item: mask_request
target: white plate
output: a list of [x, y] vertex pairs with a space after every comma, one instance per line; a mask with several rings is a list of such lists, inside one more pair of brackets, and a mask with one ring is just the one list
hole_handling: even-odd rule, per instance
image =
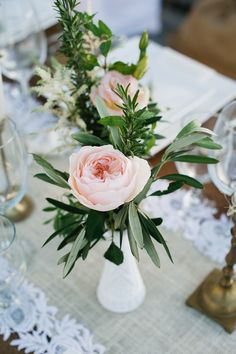
[[[161, 150], [171, 142], [181, 128], [181, 118], [188, 114], [201, 112], [202, 122], [206, 121], [210, 116], [214, 114], [228, 102], [236, 97], [236, 81], [228, 78], [220, 74], [214, 70], [194, 60], [171, 49], [151, 42], [148, 49], [149, 63], [149, 69], [142, 82], [151, 85], [152, 89], [152, 96], [154, 101], [158, 102], [163, 112], [163, 118], [166, 122], [158, 124], [157, 132], [167, 138], [159, 141], [159, 145], [152, 149], [152, 154]], [[121, 46], [113, 51], [108, 59], [112, 61], [121, 60], [128, 62], [136, 62], [138, 55], [138, 36], [128, 40]]]

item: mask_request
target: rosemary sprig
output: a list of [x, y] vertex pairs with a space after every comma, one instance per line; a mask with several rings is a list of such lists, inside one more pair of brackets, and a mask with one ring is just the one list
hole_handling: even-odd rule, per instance
[[[85, 121], [88, 131], [92, 131], [95, 135], [102, 136], [102, 127], [97, 124], [97, 120], [99, 119], [96, 109], [91, 102], [89, 93], [91, 88], [96, 82], [95, 76], [89, 73], [97, 67], [106, 66], [106, 58], [111, 46], [112, 31], [100, 20], [96, 26], [93, 20], [94, 16], [84, 12], [80, 12], [76, 9], [79, 3], [77, 0], [55, 0], [54, 6], [58, 14], [58, 20], [62, 30], [62, 34], [59, 39], [61, 43], [60, 51], [66, 58], [68, 68], [73, 70], [72, 80], [77, 91], [82, 87], [86, 87], [83, 93], [78, 96], [73, 113], [80, 116]], [[101, 54], [104, 58], [104, 65], [100, 64], [97, 57]]]
[[116, 94], [122, 99], [123, 103], [122, 107], [123, 113], [123, 117], [125, 121], [124, 127], [122, 129], [122, 139], [124, 143], [124, 149], [123, 153], [126, 155], [130, 154], [142, 157], [148, 153], [151, 144], [155, 145], [154, 144], [156, 140], [154, 134], [154, 129], [156, 125], [156, 122], [162, 118], [158, 114], [158, 110], [155, 112], [149, 110], [148, 107], [143, 109], [138, 110], [137, 108], [138, 104], [137, 99], [138, 99], [139, 91], [137, 91], [133, 98], [133, 99], [129, 96], [128, 91], [128, 87], [124, 89], [121, 85], [117, 85]]

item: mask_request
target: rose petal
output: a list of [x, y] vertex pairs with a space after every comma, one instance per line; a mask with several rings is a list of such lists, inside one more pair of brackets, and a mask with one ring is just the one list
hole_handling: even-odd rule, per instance
[[133, 200], [141, 191], [150, 177], [151, 171], [147, 161], [137, 157], [128, 158], [119, 151], [114, 149], [112, 145], [97, 147], [83, 147], [77, 153], [73, 153], [70, 157], [69, 178], [68, 182], [72, 190], [73, 195], [84, 205], [92, 209], [102, 211], [106, 211], [115, 209], [126, 202]]

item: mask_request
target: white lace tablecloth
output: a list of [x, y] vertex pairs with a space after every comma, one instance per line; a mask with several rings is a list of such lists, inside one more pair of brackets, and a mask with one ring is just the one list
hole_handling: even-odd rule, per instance
[[[188, 202], [187, 198], [191, 199], [191, 193], [193, 193], [193, 188], [188, 191], [184, 189], [180, 189], [174, 193], [166, 195], [160, 198], [154, 197], [148, 197], [142, 204], [144, 211], [150, 216], [154, 218], [159, 217], [163, 218], [163, 225], [167, 230], [177, 232], [181, 230], [182, 236], [186, 239], [192, 241], [194, 245], [200, 252], [221, 265], [224, 263], [225, 257], [230, 247], [231, 238], [230, 230], [232, 226], [232, 220], [224, 214], [222, 214], [219, 219], [214, 218], [217, 211], [213, 202], [203, 198], [189, 208], [187, 204]], [[168, 182], [161, 180], [154, 183], [151, 188], [150, 193], [159, 190], [167, 190]]]
[[[161, 270], [156, 269], [146, 254], [142, 251], [140, 263], [140, 268], [147, 290], [147, 294], [144, 304], [134, 312], [120, 315], [108, 312], [99, 305], [96, 298], [96, 289], [103, 265], [102, 255], [106, 246], [103, 242], [94, 250], [85, 262], [78, 262], [72, 274], [66, 280], [62, 280], [62, 269], [56, 265], [60, 255], [55, 250], [60, 240], [56, 240], [44, 248], [40, 247], [51, 231], [51, 225], [42, 225], [47, 216], [41, 209], [46, 206], [44, 196], [59, 197], [62, 193], [57, 188], [30, 177], [29, 182], [29, 192], [36, 204], [35, 212], [29, 219], [22, 223], [17, 224], [18, 238], [24, 238], [31, 242], [35, 250], [32, 254], [33, 261], [28, 273], [25, 288], [29, 288], [31, 293], [43, 298], [33, 307], [36, 312], [38, 307], [43, 314], [50, 309], [57, 308], [57, 315], [53, 313], [54, 329], [52, 340], [56, 341], [57, 335], [66, 334], [66, 339], [64, 343], [71, 342], [69, 335], [80, 328], [86, 337], [86, 343], [92, 345], [97, 349], [93, 352], [89, 351], [83, 353], [99, 353], [102, 348], [92, 343], [101, 343], [109, 354], [236, 354], [236, 333], [229, 335], [218, 325], [194, 310], [186, 307], [185, 300], [208, 273], [221, 262], [227, 250], [230, 237], [225, 230], [229, 228], [229, 222], [224, 218], [217, 223], [217, 227], [223, 227], [225, 236], [222, 240], [214, 238], [210, 228], [206, 228], [205, 236], [199, 232], [199, 225], [209, 222], [212, 228], [216, 225], [213, 218], [214, 210], [210, 207], [205, 207], [194, 217], [179, 214], [179, 202], [185, 192], [178, 192], [174, 195], [147, 201], [145, 208], [156, 215], [169, 217], [168, 230], [163, 231], [173, 255], [174, 265], [170, 262], [162, 248], [158, 247], [161, 259]], [[32, 339], [26, 334], [21, 338], [17, 345], [28, 345]], [[62, 169], [67, 169], [67, 162], [59, 160], [53, 162]], [[30, 171], [31, 176], [39, 169], [33, 166]], [[55, 349], [47, 354], [57, 353]], [[34, 353], [43, 354], [40, 349]], [[185, 228], [185, 232], [181, 231], [181, 226]], [[199, 250], [210, 257], [204, 256]], [[43, 328], [50, 328], [47, 324]], [[33, 339], [34, 343], [38, 334]], [[79, 350], [75, 354], [81, 354]], [[17, 333], [20, 329], [15, 328]]]
[[48, 299], [43, 291], [35, 287], [30, 283], [25, 281], [20, 289], [16, 289], [17, 302], [8, 309], [0, 313], [0, 333], [5, 341], [8, 340], [13, 333], [17, 333], [18, 338], [10, 341], [11, 346], [16, 346], [19, 350], [23, 349], [26, 353], [43, 354], [103, 354], [105, 350], [104, 346], [94, 343], [93, 337], [89, 330], [79, 323], [69, 315], [65, 315], [62, 319], [57, 318], [58, 309], [48, 303]]

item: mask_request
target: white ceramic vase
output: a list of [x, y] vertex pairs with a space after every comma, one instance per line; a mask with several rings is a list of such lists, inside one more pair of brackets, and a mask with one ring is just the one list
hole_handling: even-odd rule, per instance
[[[104, 267], [97, 291], [97, 298], [101, 305], [107, 310], [118, 313], [123, 313], [132, 311], [139, 307], [144, 301], [146, 290], [135, 259], [132, 254], [130, 249], [127, 232], [124, 232], [122, 245], [122, 249], [124, 256], [124, 260], [122, 264], [118, 266], [107, 260], [106, 259]], [[119, 239], [118, 232], [115, 236], [115, 243], [119, 244], [118, 241]]]

